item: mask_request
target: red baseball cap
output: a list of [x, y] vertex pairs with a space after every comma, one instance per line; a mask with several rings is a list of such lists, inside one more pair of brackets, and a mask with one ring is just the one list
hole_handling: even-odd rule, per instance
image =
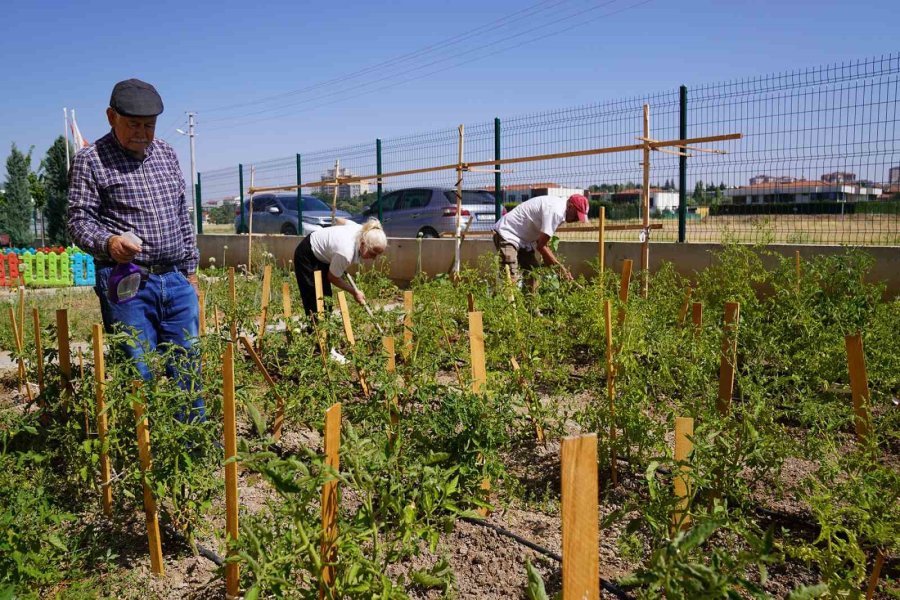
[[573, 194], [568, 198], [567, 205], [567, 209], [571, 209], [575, 211], [580, 222], [586, 222], [588, 217], [589, 205], [587, 198], [580, 194]]

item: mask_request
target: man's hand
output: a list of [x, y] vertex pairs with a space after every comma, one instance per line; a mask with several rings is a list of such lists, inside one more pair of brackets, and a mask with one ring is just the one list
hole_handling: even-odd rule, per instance
[[123, 236], [115, 235], [108, 239], [107, 250], [108, 254], [118, 263], [127, 263], [133, 260], [137, 253], [141, 251], [141, 246], [135, 244], [127, 240]]
[[365, 294], [361, 290], [357, 289], [352, 292], [354, 298], [359, 304], [364, 305], [366, 300]]
[[572, 275], [568, 269], [561, 264], [558, 264], [561, 275], [565, 280], [570, 281], [574, 281], [574, 279]]

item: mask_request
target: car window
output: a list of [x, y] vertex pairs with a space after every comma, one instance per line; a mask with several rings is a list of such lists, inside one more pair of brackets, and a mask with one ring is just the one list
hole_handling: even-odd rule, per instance
[[252, 207], [253, 212], [263, 212], [267, 211], [269, 207], [274, 205], [274, 200], [270, 197], [264, 197], [262, 198], [254, 198], [252, 202]]
[[431, 198], [431, 189], [410, 189], [403, 192], [402, 200], [400, 206], [401, 209], [408, 209], [421, 208], [427, 206]]
[[[494, 204], [495, 200], [494, 195], [488, 192], [483, 191], [463, 190], [462, 193], [462, 204]], [[444, 192], [444, 194], [448, 201], [454, 205], [456, 202], [456, 194], [455, 190], [448, 190]]]
[[303, 196], [303, 211], [330, 211], [330, 207], [317, 197], [311, 196]]
[[[382, 212], [396, 210], [398, 202], [401, 196], [401, 192], [397, 191], [382, 196]], [[378, 211], [377, 200], [372, 209], [373, 214], [377, 214]]]

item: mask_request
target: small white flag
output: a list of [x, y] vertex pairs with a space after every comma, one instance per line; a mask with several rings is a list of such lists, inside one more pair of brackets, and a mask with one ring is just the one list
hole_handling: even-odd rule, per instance
[[74, 109], [70, 112], [72, 113], [71, 117], [70, 126], [72, 130], [73, 137], [74, 143], [76, 150], [90, 145], [88, 141], [83, 137], [77, 125], [75, 117], [75, 113]]

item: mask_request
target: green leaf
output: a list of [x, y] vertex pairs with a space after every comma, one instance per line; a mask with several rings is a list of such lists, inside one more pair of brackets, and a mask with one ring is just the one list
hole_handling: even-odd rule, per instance
[[529, 600], [549, 600], [545, 587], [544, 582], [540, 574], [533, 566], [529, 556], [526, 560], [526, 568], [528, 580], [527, 587], [527, 593]]
[[812, 586], [802, 586], [793, 590], [787, 597], [786, 600], [807, 600], [824, 596], [828, 591], [828, 584], [820, 583]]
[[414, 571], [411, 575], [412, 580], [417, 584], [428, 589], [442, 588], [445, 587], [445, 580], [439, 577], [437, 577], [429, 573], [420, 571]]
[[67, 548], [60, 538], [55, 534], [49, 534], [48, 539], [51, 545], [64, 552], [66, 552], [69, 550]]
[[244, 600], [257, 600], [259, 596], [260, 592], [259, 587], [254, 585], [246, 592], [244, 596]]

